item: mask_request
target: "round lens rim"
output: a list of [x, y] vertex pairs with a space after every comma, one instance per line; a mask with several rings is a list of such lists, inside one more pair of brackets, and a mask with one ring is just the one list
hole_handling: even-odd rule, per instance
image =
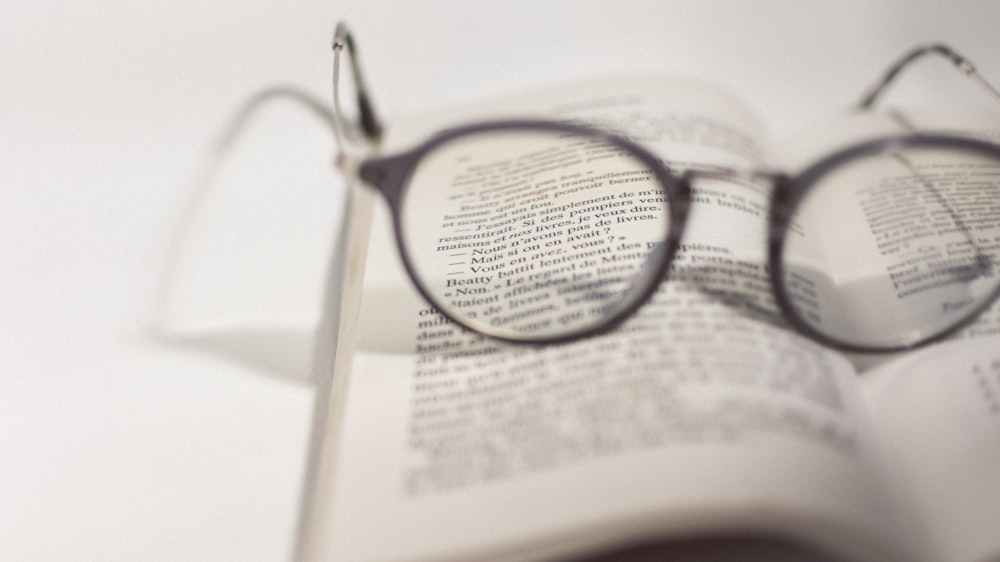
[[776, 302], [785, 318], [796, 330], [825, 345], [842, 351], [860, 353], [886, 353], [907, 351], [944, 339], [969, 324], [1000, 297], [1000, 282], [988, 298], [960, 319], [929, 335], [908, 343], [895, 345], [859, 344], [831, 336], [805, 320], [794, 305], [784, 283], [783, 255], [791, 218], [805, 197], [820, 179], [852, 160], [894, 150], [913, 148], [946, 148], [967, 151], [995, 159], [1000, 166], [1000, 146], [984, 140], [960, 136], [939, 134], [915, 135], [881, 137], [848, 146], [815, 162], [793, 177], [784, 176], [777, 179], [771, 205], [768, 247], [771, 281]]
[[[469, 331], [502, 342], [520, 344], [556, 344], [603, 334], [615, 328], [648, 301], [665, 278], [671, 262], [678, 251], [687, 216], [690, 199], [690, 189], [688, 183], [670, 171], [657, 157], [637, 143], [601, 129], [569, 122], [525, 119], [471, 123], [442, 131], [404, 154], [397, 156], [399, 160], [392, 166], [398, 170], [392, 183], [394, 187], [384, 191], [390, 209], [395, 239], [404, 268], [420, 295], [447, 319]], [[550, 132], [592, 137], [627, 152], [652, 171], [668, 200], [669, 223], [663, 235], [663, 256], [657, 263], [648, 263], [638, 278], [642, 280], [641, 290], [601, 321], [594, 324], [550, 335], [523, 336], [506, 329], [488, 330], [469, 323], [450, 311], [449, 307], [439, 301], [420, 278], [403, 235], [405, 229], [403, 213], [409, 182], [421, 159], [439, 147], [463, 137], [512, 130]]]

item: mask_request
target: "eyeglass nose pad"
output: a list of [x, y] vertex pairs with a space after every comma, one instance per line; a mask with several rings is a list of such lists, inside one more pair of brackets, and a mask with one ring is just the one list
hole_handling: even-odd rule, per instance
[[784, 233], [792, 214], [792, 195], [793, 183], [791, 178], [785, 174], [776, 174], [771, 180], [773, 186], [768, 211], [768, 222], [769, 228], [768, 240], [772, 245], [778, 242], [784, 237]]
[[358, 93], [357, 99], [358, 103], [360, 121], [363, 131], [370, 142], [377, 142], [381, 140], [383, 129], [377, 118], [372, 104], [368, 96], [362, 93]]
[[384, 167], [381, 160], [366, 160], [360, 167], [358, 171], [358, 176], [367, 183], [375, 187], [381, 187], [384, 181], [385, 175]]
[[670, 239], [674, 239], [678, 240], [683, 234], [692, 204], [693, 189], [692, 186], [692, 174], [688, 171], [678, 176], [676, 180], [676, 196], [669, 201], [669, 207], [671, 218], [669, 225], [670, 231], [668, 234]]
[[391, 209], [395, 214], [398, 210], [403, 196], [403, 188], [417, 158], [411, 153], [404, 153], [387, 157], [368, 159], [361, 163], [358, 170], [358, 177], [379, 191], [385, 198]]

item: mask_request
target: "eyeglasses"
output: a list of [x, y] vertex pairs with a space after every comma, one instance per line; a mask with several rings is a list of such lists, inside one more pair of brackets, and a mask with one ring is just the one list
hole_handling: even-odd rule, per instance
[[[1000, 147], [983, 141], [959, 136], [909, 134], [866, 141], [829, 154], [795, 175], [760, 170], [688, 169], [678, 175], [641, 145], [603, 130], [582, 124], [535, 120], [481, 122], [448, 129], [405, 152], [387, 156], [350, 157], [347, 144], [377, 145], [382, 132], [367, 92], [351, 34], [342, 23], [335, 29], [333, 79], [335, 128], [341, 169], [379, 191], [388, 204], [403, 265], [420, 293], [447, 318], [473, 332], [511, 342], [555, 343], [598, 334], [612, 329], [650, 299], [678, 254], [692, 200], [692, 183], [708, 179], [769, 182], [774, 186], [767, 222], [769, 274], [776, 303], [789, 324], [802, 333], [831, 347], [863, 352], [900, 350], [924, 344], [958, 329], [991, 304], [1000, 293]], [[979, 76], [969, 62], [944, 45], [915, 49], [894, 65], [858, 106], [868, 110], [902, 69], [926, 53], [942, 55], [1000, 99], [1000, 93]], [[357, 100], [357, 122], [346, 120], [340, 104], [341, 52], [348, 52]]]

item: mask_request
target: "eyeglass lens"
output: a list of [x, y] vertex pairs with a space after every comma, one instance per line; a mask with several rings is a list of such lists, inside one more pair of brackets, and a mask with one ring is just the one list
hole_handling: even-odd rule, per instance
[[671, 224], [666, 192], [652, 168], [626, 149], [602, 137], [541, 128], [486, 131], [459, 137], [424, 155], [410, 179], [400, 213], [401, 243], [412, 272], [427, 295], [449, 315], [484, 333], [516, 340], [552, 339], [586, 332], [631, 309], [658, 283], [665, 256], [664, 243]]
[[849, 160], [817, 178], [798, 208], [786, 235], [781, 262], [784, 288], [797, 315], [816, 331], [840, 343], [854, 346], [886, 348], [912, 345], [943, 332], [975, 314], [996, 295], [1000, 281], [996, 268], [1000, 255], [1000, 165], [995, 156], [942, 142], [939, 146], [904, 147]]
[[[658, 285], [668, 258], [667, 239], [671, 230], [670, 191], [650, 162], [630, 148], [601, 135], [541, 127], [488, 129], [457, 136], [424, 154], [411, 177], [399, 212], [401, 243], [411, 272], [431, 301], [453, 318], [483, 333], [514, 340], [542, 341], [583, 334], [630, 312]], [[913, 345], [943, 332], [981, 310], [1000, 291], [1000, 165], [996, 154], [942, 141], [939, 145], [902, 145], [844, 160], [813, 179], [784, 232], [778, 289], [800, 321], [823, 338], [840, 345], [883, 349]]]

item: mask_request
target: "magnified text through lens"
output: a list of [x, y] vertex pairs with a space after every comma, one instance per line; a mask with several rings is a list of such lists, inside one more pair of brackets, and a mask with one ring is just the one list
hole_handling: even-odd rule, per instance
[[667, 196], [653, 169], [626, 149], [601, 137], [548, 129], [503, 129], [473, 133], [450, 140], [425, 155], [410, 179], [401, 212], [401, 231], [409, 264], [428, 296], [448, 313], [480, 331], [509, 339], [556, 338], [589, 330], [635, 305], [657, 280], [664, 257], [662, 245], [670, 228]]
[[796, 215], [802, 233], [789, 233], [783, 256], [784, 282], [798, 315], [817, 330], [838, 341], [858, 346], [897, 347], [911, 345], [947, 330], [978, 312], [995, 297], [1000, 281], [996, 267], [1000, 259], [1000, 164], [994, 156], [943, 144], [939, 146], [909, 146], [849, 160], [819, 178], [809, 190]]

